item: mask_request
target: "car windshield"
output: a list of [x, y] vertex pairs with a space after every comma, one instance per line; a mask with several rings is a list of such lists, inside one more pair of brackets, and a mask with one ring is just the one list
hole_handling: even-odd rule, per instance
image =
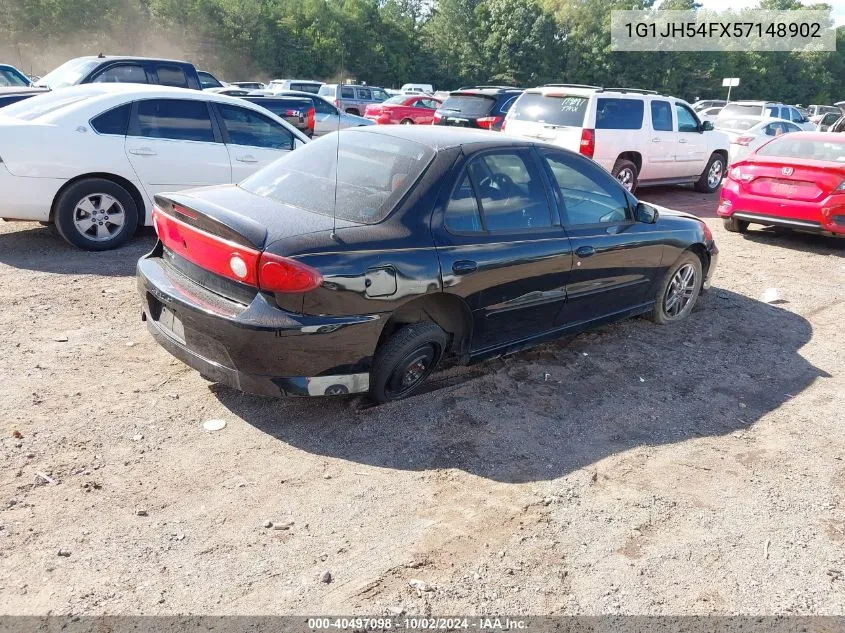
[[550, 125], [579, 127], [583, 125], [589, 98], [581, 96], [559, 95], [545, 95], [538, 93], [524, 93], [517, 101], [511, 110], [508, 118], [513, 120], [537, 122]]
[[31, 121], [55, 112], [61, 109], [99, 95], [101, 92], [87, 92], [81, 95], [74, 92], [70, 94], [64, 91], [58, 92], [46, 92], [4, 107], [1, 111], [3, 115], [27, 121]]
[[17, 72], [7, 68], [0, 68], [0, 87], [25, 87], [29, 86], [29, 82], [24, 80]]
[[793, 135], [779, 137], [764, 146], [756, 153], [761, 156], [805, 159], [841, 163], [845, 163], [845, 141], [825, 140], [809, 140], [805, 138], [797, 138]]
[[751, 116], [758, 117], [762, 115], [763, 111], [763, 106], [760, 104], [746, 104], [732, 103], [725, 106], [719, 114], [719, 118], [722, 119], [729, 117], [746, 116]]
[[732, 118], [725, 118], [719, 117], [714, 127], [717, 129], [726, 130], [730, 130], [745, 131], [761, 122], [757, 119], [744, 117]]
[[440, 108], [443, 111], [459, 113], [466, 116], [483, 116], [489, 113], [493, 107], [496, 101], [494, 97], [482, 95], [454, 95], [447, 98]]
[[251, 193], [320, 214], [358, 223], [375, 224], [384, 219], [407, 192], [430, 163], [435, 154], [434, 150], [421, 144], [383, 134], [354, 131], [347, 131], [328, 135], [289, 154], [243, 181], [240, 186]]
[[92, 70], [99, 64], [98, 60], [85, 58], [77, 58], [68, 61], [55, 69], [40, 79], [36, 84], [38, 86], [51, 88], [53, 90], [77, 84]]

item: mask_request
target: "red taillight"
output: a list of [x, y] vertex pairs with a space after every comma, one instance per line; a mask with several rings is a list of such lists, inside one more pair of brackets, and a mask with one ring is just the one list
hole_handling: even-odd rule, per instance
[[579, 148], [579, 152], [586, 157], [593, 158], [595, 150], [595, 131], [592, 129], [583, 129], [582, 132]]
[[258, 280], [257, 269], [260, 255], [260, 251], [236, 244], [191, 226], [155, 207], [153, 211], [153, 223], [160, 240], [167, 248], [204, 269], [236, 281], [255, 286]]
[[741, 136], [732, 142], [741, 146], [748, 146], [755, 138], [751, 136]]
[[490, 117], [482, 117], [477, 119], [477, 123], [481, 128], [491, 130], [500, 122], [504, 119], [500, 116], [492, 116]]
[[313, 133], [315, 126], [315, 119], [316, 113], [315, 108], [312, 107], [308, 112], [307, 119], [308, 129]]
[[339, 109], [342, 110], [342, 102], [340, 99], [336, 99], [334, 102], [335, 106]]
[[262, 253], [259, 264], [258, 281], [258, 286], [263, 290], [271, 292], [292, 293], [307, 292], [320, 286], [323, 281], [321, 274], [316, 270], [297, 261], [268, 253]]
[[227, 278], [256, 287], [266, 292], [291, 293], [307, 292], [321, 286], [323, 279], [318, 271], [297, 261], [236, 244], [189, 225], [155, 207], [153, 211], [153, 224], [162, 242], [167, 248], [204, 269]]
[[501, 127], [501, 131], [503, 131], [503, 133], [506, 129], [507, 121], [507, 117], [505, 117], [502, 123]]
[[703, 228], [704, 232], [705, 241], [708, 242], [712, 241], [713, 239], [712, 231], [711, 230], [707, 223], [702, 221]]

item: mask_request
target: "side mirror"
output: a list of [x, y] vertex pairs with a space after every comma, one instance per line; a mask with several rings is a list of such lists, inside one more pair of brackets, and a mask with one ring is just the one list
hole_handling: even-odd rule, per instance
[[296, 137], [294, 137], [293, 141], [293, 145], [291, 149], [294, 150], [304, 146], [305, 142]]
[[656, 223], [659, 218], [659, 213], [657, 209], [649, 205], [642, 202], [638, 202], [635, 213], [636, 217], [636, 221], [641, 223], [652, 224]]
[[714, 129], [713, 123], [710, 121], [704, 121], [701, 128], [702, 132], [711, 131]]

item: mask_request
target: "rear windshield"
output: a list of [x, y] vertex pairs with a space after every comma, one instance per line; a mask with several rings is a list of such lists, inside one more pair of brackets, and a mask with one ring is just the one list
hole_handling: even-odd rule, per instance
[[240, 187], [254, 194], [317, 213], [330, 216], [335, 212], [337, 218], [358, 223], [375, 224], [384, 219], [407, 192], [433, 159], [435, 153], [431, 148], [406, 140], [382, 134], [353, 131], [345, 131], [328, 135], [288, 154], [242, 182]]
[[845, 140], [839, 141], [825, 141], [796, 138], [790, 135], [775, 139], [758, 150], [757, 154], [763, 156], [806, 159], [845, 163]]
[[73, 91], [69, 95], [66, 91], [46, 92], [2, 108], [2, 114], [22, 120], [31, 121], [55, 112], [61, 109], [100, 95], [100, 92], [87, 92], [81, 95]]
[[281, 117], [289, 116], [288, 112], [292, 110], [303, 111], [307, 111], [313, 108], [313, 104], [308, 100], [304, 98], [280, 99], [281, 98], [267, 99], [256, 98], [252, 99], [249, 98], [245, 100], [260, 106]]
[[579, 127], [583, 126], [588, 103], [588, 98], [580, 96], [546, 96], [539, 93], [524, 93], [512, 107], [509, 115], [509, 119], [543, 123], [551, 125]]
[[598, 98], [596, 106], [596, 129], [629, 129], [636, 130], [642, 128], [644, 108], [644, 103], [643, 99]]
[[478, 95], [453, 95], [448, 97], [439, 109], [442, 111], [451, 112], [472, 117], [488, 115], [497, 101], [493, 96]]
[[760, 122], [758, 119], [738, 117], [740, 118], [724, 118], [719, 116], [714, 127], [718, 129], [743, 131], [749, 129]]
[[758, 117], [762, 115], [763, 109], [762, 105], [743, 104], [733, 103], [725, 106], [719, 114], [719, 118], [742, 116], [754, 116]]
[[410, 97], [406, 95], [397, 95], [399, 96], [394, 96], [388, 99], [383, 102], [385, 104], [404, 104]]

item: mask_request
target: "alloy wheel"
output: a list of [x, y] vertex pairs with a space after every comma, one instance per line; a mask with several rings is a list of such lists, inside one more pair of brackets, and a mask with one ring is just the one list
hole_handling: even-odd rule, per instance
[[714, 160], [709, 169], [707, 178], [708, 186], [712, 189], [716, 188], [722, 179], [724, 171], [724, 166], [721, 159]]
[[677, 318], [682, 314], [690, 303], [695, 293], [697, 281], [695, 268], [691, 263], [686, 263], [677, 270], [668, 287], [664, 299], [664, 309], [667, 315], [672, 318]]
[[113, 239], [122, 229], [125, 223], [125, 210], [118, 200], [108, 194], [100, 193], [93, 193], [85, 196], [74, 206], [73, 221], [75, 229], [87, 239], [94, 241], [101, 242]]
[[632, 189], [635, 177], [633, 172], [630, 168], [626, 167], [618, 172], [616, 176], [617, 180], [624, 186], [626, 190], [631, 191]]

